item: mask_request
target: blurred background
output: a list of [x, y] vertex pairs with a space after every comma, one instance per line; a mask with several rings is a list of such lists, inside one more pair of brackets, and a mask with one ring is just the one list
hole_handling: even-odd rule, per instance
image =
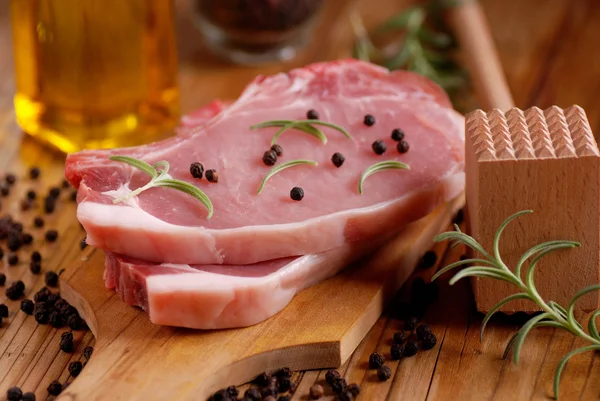
[[[392, 68], [406, 68], [428, 76], [449, 90], [457, 110], [468, 111], [478, 106], [470, 87], [469, 75], [461, 64], [461, 53], [442, 17], [448, 1], [421, 3], [407, 0], [89, 0], [74, 2], [67, 0], [0, 0], [0, 115], [0, 128], [4, 132], [21, 132], [20, 128], [63, 152], [72, 152], [83, 148], [123, 146], [149, 142], [171, 134], [180, 117], [215, 98], [234, 100], [247, 84], [259, 74], [271, 74], [317, 61], [355, 56]], [[586, 109], [592, 128], [600, 132], [600, 112], [594, 101], [600, 89], [600, 57], [597, 50], [597, 39], [600, 35], [600, 2], [593, 0], [481, 0], [515, 104], [519, 107], [579, 104]], [[3, 136], [14, 139], [21, 136]]]

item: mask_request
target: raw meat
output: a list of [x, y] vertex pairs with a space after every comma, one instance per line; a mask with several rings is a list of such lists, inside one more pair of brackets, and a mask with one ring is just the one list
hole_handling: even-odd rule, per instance
[[[176, 137], [141, 147], [103, 151], [85, 151], [68, 156], [65, 176], [79, 189], [77, 215], [87, 232], [89, 244], [145, 261], [192, 264], [249, 264], [279, 258], [324, 252], [357, 241], [367, 241], [383, 232], [390, 232], [427, 214], [442, 202], [456, 196], [464, 188], [463, 155], [464, 128], [462, 116], [452, 110], [446, 95], [437, 86], [421, 76], [406, 72], [392, 72], [361, 61], [347, 60], [317, 64], [270, 77], [260, 77], [250, 84], [237, 101], [210, 120], [196, 128], [186, 128]], [[319, 162], [319, 167], [301, 166], [283, 171], [270, 179], [260, 195], [256, 194], [260, 181], [269, 170], [260, 160], [277, 128], [250, 130], [251, 125], [272, 119], [304, 119], [308, 109], [318, 110], [321, 119], [344, 126], [352, 135], [351, 141], [330, 128], [322, 128], [330, 141], [325, 145], [303, 132], [288, 131], [278, 141], [285, 151], [279, 162], [295, 159], [310, 159]], [[113, 200], [147, 183], [147, 176], [124, 164], [107, 160], [114, 153], [140, 158], [152, 164], [161, 160], [169, 160], [173, 177], [194, 184], [206, 192], [215, 206], [214, 216], [207, 221], [205, 208], [191, 196], [164, 188], [153, 188], [123, 204], [113, 204]], [[412, 170], [386, 171], [373, 175], [366, 182], [362, 196], [357, 191], [359, 177], [367, 166], [382, 160], [397, 160], [409, 164]], [[189, 175], [189, 164], [196, 161], [219, 172], [219, 183], [195, 180]], [[410, 150], [404, 154], [397, 152], [389, 134], [397, 126], [405, 131]], [[389, 149], [383, 156], [375, 155], [370, 144], [377, 139], [385, 140]], [[301, 202], [293, 202], [288, 194], [293, 186], [302, 186], [306, 195]], [[329, 161], [335, 151], [343, 153], [347, 161], [338, 169]], [[373, 114], [377, 121], [371, 128], [363, 125], [363, 116]]]

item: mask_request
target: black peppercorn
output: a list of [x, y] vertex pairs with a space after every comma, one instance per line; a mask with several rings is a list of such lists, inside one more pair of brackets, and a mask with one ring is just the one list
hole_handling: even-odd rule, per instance
[[406, 341], [406, 337], [403, 331], [399, 331], [401, 332], [396, 332], [393, 337], [393, 342], [396, 344], [402, 344]]
[[58, 283], [58, 276], [56, 272], [52, 271], [47, 271], [45, 275], [45, 282], [47, 286], [52, 287], [56, 287]]
[[27, 199], [23, 199], [20, 203], [20, 210], [24, 212], [29, 210], [33, 205], [33, 201]]
[[259, 391], [255, 388], [254, 387], [247, 389], [244, 394], [244, 399], [248, 401], [258, 401], [261, 399], [261, 395]]
[[391, 136], [392, 140], [397, 141], [401, 141], [404, 139], [405, 135], [405, 134], [401, 129], [397, 128], [393, 130]]
[[48, 297], [51, 293], [49, 289], [47, 287], [43, 287], [35, 294], [34, 295], [34, 300], [36, 303], [39, 302], [46, 302], [48, 298]]
[[39, 228], [43, 227], [45, 223], [42, 217], [36, 216], [38, 217], [35, 217], [33, 222], [35, 227]]
[[78, 315], [74, 314], [73, 314], [68, 317], [68, 321], [67, 322], [69, 327], [73, 330], [80, 330], [82, 325], [82, 320]]
[[0, 258], [1, 260], [4, 256], [4, 252], [2, 248], [0, 248]]
[[421, 340], [422, 340], [424, 335], [432, 332], [428, 325], [424, 323], [424, 324], [419, 325], [416, 329], [416, 334], [418, 339]]
[[206, 178], [209, 182], [217, 183], [218, 181], [218, 175], [217, 171], [213, 169], [208, 169], [205, 174]]
[[47, 324], [48, 322], [48, 312], [45, 310], [36, 310], [34, 313], [34, 317], [37, 323], [38, 322], [40, 324]]
[[23, 395], [22, 401], [36, 401], [36, 398], [35, 393], [31, 392], [28, 392], [24, 394]]
[[15, 175], [11, 173], [7, 173], [5, 177], [5, 180], [7, 184], [12, 185], [16, 182], [16, 177]]
[[392, 360], [398, 360], [402, 358], [404, 351], [404, 347], [400, 344], [395, 344], [397, 343], [391, 345], [390, 352]]
[[34, 302], [28, 299], [25, 299], [21, 301], [21, 305], [20, 308], [24, 313], [28, 315], [32, 315], [34, 310]]
[[293, 187], [290, 192], [290, 198], [295, 201], [300, 201], [303, 199], [304, 195], [304, 190], [300, 187]]
[[232, 401], [227, 393], [226, 389], [222, 389], [213, 394], [213, 395], [211, 399], [213, 401]]
[[275, 376], [279, 378], [283, 378], [285, 377], [289, 378], [292, 376], [292, 372], [290, 368], [288, 367], [284, 367], [276, 372], [275, 375]]
[[319, 115], [317, 111], [313, 109], [309, 109], [306, 115], [307, 119], [312, 120], [317, 120], [319, 119]]
[[436, 337], [433, 333], [429, 332], [424, 334], [421, 340], [421, 348], [425, 350], [427, 350], [431, 349], [435, 346], [437, 342], [437, 338]]
[[69, 196], [70, 201], [75, 202], [77, 198], [77, 191], [75, 190], [71, 192]]
[[19, 259], [18, 255], [13, 253], [8, 256], [8, 264], [12, 266], [16, 265], [19, 263]]
[[31, 262], [30, 263], [30, 270], [32, 274], [39, 274], [41, 270], [41, 265], [39, 262], [35, 262], [33, 261]]
[[312, 385], [309, 391], [309, 395], [312, 400], [317, 400], [324, 396], [324, 390], [322, 386], [318, 384]]
[[50, 293], [47, 298], [46, 303], [53, 306], [57, 300], [58, 301], [60, 299], [60, 295], [58, 294], [56, 294]]
[[385, 361], [385, 360], [384, 356], [379, 353], [375, 352], [370, 355], [369, 360], [369, 367], [372, 369], [376, 369], [383, 365]]
[[263, 401], [277, 401], [276, 398], [270, 395], [266, 396], [268, 397], [263, 398]]
[[269, 396], [276, 398], [278, 395], [277, 387], [274, 385], [269, 385], [269, 386], [262, 389], [261, 392], [263, 399]]
[[398, 152], [402, 154], [408, 152], [409, 148], [409, 144], [406, 141], [402, 140], [397, 144], [397, 148]]
[[33, 241], [33, 237], [32, 235], [28, 233], [25, 233], [21, 235], [21, 240], [23, 245], [28, 245], [32, 243]]
[[83, 368], [83, 364], [79, 361], [71, 361], [68, 367], [68, 370], [71, 375], [71, 376], [76, 377], [80, 374]]
[[45, 239], [49, 242], [53, 242], [57, 239], [58, 235], [58, 232], [55, 230], [48, 230], [45, 234]]
[[382, 155], [387, 149], [387, 147], [385, 143], [381, 140], [377, 140], [372, 143], [372, 150], [378, 155]]
[[8, 235], [7, 242], [7, 246], [12, 252], [16, 251], [21, 247], [22, 243], [20, 236], [16, 233], [11, 233]]
[[62, 188], [67, 189], [70, 187], [70, 184], [68, 180], [67, 179], [63, 179], [61, 183]]
[[44, 200], [44, 209], [47, 214], [50, 214], [54, 212], [56, 205], [56, 199], [52, 197], [46, 197]]
[[34, 166], [30, 168], [29, 173], [30, 178], [36, 180], [40, 175], [41, 170], [38, 167]]
[[60, 196], [60, 192], [61, 192], [60, 188], [56, 187], [51, 187], [48, 193], [48, 196], [53, 198], [57, 198]]
[[6, 290], [5, 293], [7, 297], [11, 300], [16, 300], [20, 298], [23, 294], [24, 289], [24, 285], [22, 281], [17, 281], [9, 286]]
[[37, 196], [36, 192], [33, 190], [28, 190], [26, 194], [27, 198], [27, 199], [31, 200], [35, 200]]
[[366, 126], [373, 126], [375, 123], [375, 117], [372, 115], [368, 114], [364, 116], [364, 120], [363, 121]]
[[49, 394], [57, 396], [58, 395], [62, 392], [63, 387], [62, 387], [61, 383], [55, 380], [56, 381], [51, 382], [47, 389], [47, 390]]
[[41, 262], [42, 258], [41, 259], [41, 254], [37, 251], [33, 251], [31, 255], [31, 261], [36, 262]]
[[391, 378], [392, 373], [390, 368], [388, 366], [382, 365], [384, 366], [379, 367], [377, 371], [377, 375], [380, 381], [386, 381]]
[[346, 389], [337, 395], [339, 396], [337, 397], [339, 401], [353, 401], [354, 397], [351, 392], [347, 389]]
[[6, 275], [4, 273], [0, 273], [0, 286], [4, 286], [6, 281]]
[[73, 334], [69, 332], [66, 332], [62, 334], [60, 342], [60, 346], [59, 346], [61, 350], [68, 353], [72, 352], [73, 348]]
[[53, 327], [58, 328], [62, 327], [64, 325], [64, 321], [62, 315], [57, 311], [51, 311], [49, 315], [48, 320], [49, 324]]
[[16, 222], [12, 224], [12, 229], [17, 232], [19, 232], [19, 233], [23, 231], [23, 225], [21, 223], [17, 222]]
[[336, 370], [332, 369], [328, 371], [325, 376], [326, 381], [330, 386], [336, 381], [342, 378], [341, 377], [340, 373]]
[[292, 382], [290, 377], [284, 376], [285, 377], [280, 377], [278, 381], [278, 390], [283, 393], [288, 391], [292, 385]]
[[3, 317], [8, 317], [9, 311], [7, 305], [3, 304], [0, 304], [0, 317], [5, 318]]
[[4, 196], [8, 196], [10, 192], [10, 188], [9, 187], [6, 183], [2, 183], [1, 185], [0, 183], [0, 195], [6, 197]]
[[262, 159], [263, 163], [268, 166], [273, 166], [277, 161], [277, 156], [276, 152], [272, 150], [269, 150], [264, 152]]
[[414, 330], [416, 325], [418, 321], [417, 321], [416, 317], [412, 316], [404, 320], [404, 330], [409, 331], [410, 331]]
[[258, 385], [262, 387], [266, 386], [270, 383], [271, 375], [271, 374], [267, 372], [263, 372], [255, 378], [254, 382]]
[[341, 153], [337, 152], [333, 154], [331, 160], [334, 165], [335, 166], [339, 168], [340, 167], [341, 167], [345, 160], [345, 158]]
[[283, 148], [278, 144], [273, 144], [270, 149], [271, 151], [275, 152], [276, 156], [278, 157], [282, 156], [283, 152]]
[[417, 343], [413, 342], [415, 341], [410, 341], [405, 345], [404, 352], [404, 356], [407, 357], [411, 357], [415, 355], [418, 351], [418, 348]]
[[347, 390], [347, 383], [345, 379], [341, 378], [331, 383], [331, 387], [334, 393], [339, 394]]
[[7, 401], [21, 401], [23, 396], [22, 390], [18, 387], [12, 387], [7, 390]]
[[348, 391], [350, 391], [353, 396], [356, 397], [360, 392], [360, 388], [358, 384], [354, 383], [353, 383], [348, 386]]
[[86, 360], [89, 360], [93, 352], [93, 347], [91, 346], [86, 346], [83, 351], [83, 355]]
[[17, 290], [23, 292], [25, 289], [25, 284], [20, 280], [19, 280], [13, 284]]
[[421, 267], [426, 269], [434, 266], [437, 260], [437, 256], [435, 252], [431, 250], [428, 250], [423, 256], [421, 260]]
[[229, 397], [230, 397], [234, 400], [236, 400], [239, 393], [236, 387], [236, 386], [231, 385], [233, 386], [230, 386], [225, 389]]
[[277, 401], [291, 401], [291, 400], [290, 396], [286, 395], [283, 395], [278, 397]]
[[203, 176], [204, 171], [204, 167], [202, 163], [196, 162], [195, 162], [190, 165], [189, 171], [193, 178], [201, 179]]

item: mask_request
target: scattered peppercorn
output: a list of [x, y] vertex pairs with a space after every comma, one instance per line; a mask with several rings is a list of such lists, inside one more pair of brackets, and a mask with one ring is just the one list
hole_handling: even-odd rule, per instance
[[203, 176], [204, 171], [204, 167], [202, 163], [198, 162], [195, 162], [190, 165], [189, 171], [193, 178], [201, 179]]
[[47, 298], [46, 303], [53, 306], [57, 300], [58, 301], [60, 299], [60, 295], [58, 294], [56, 294], [50, 293]]
[[262, 159], [263, 163], [268, 166], [273, 166], [277, 161], [277, 156], [276, 152], [272, 150], [269, 150], [264, 152]]
[[35, 294], [34, 295], [34, 300], [36, 303], [39, 302], [46, 302], [48, 298], [48, 297], [51, 293], [49, 289], [47, 287], [43, 287]]
[[47, 389], [47, 390], [49, 394], [57, 396], [58, 395], [62, 392], [63, 387], [62, 387], [61, 383], [55, 380], [56, 381], [51, 382]]
[[341, 401], [353, 401], [354, 397], [350, 391], [346, 388], [345, 390], [338, 394], [338, 400]]
[[208, 169], [205, 174], [206, 178], [209, 182], [217, 183], [218, 181], [218, 175], [217, 171], [213, 169]]
[[24, 293], [25, 286], [23, 282], [19, 280], [19, 281], [13, 283], [6, 289], [5, 293], [7, 297], [11, 300], [16, 300], [23, 296], [23, 291]]
[[16, 233], [11, 233], [8, 235], [7, 242], [7, 246], [12, 252], [16, 251], [21, 247], [22, 243], [20, 236]]
[[358, 396], [358, 395], [360, 392], [360, 387], [358, 384], [354, 383], [353, 383], [348, 386], [348, 389], [354, 397]]
[[409, 145], [406, 141], [402, 140], [397, 144], [397, 149], [399, 153], [403, 154], [409, 151]]
[[46, 197], [44, 200], [44, 209], [47, 214], [50, 214], [54, 212], [56, 206], [56, 202], [55, 198], [51, 197]]
[[369, 367], [372, 369], [376, 369], [380, 367], [384, 364], [385, 360], [384, 356], [379, 353], [375, 352], [370, 355], [369, 360]]
[[309, 391], [309, 395], [312, 400], [317, 400], [324, 396], [324, 390], [322, 386], [318, 384], [312, 385]]
[[75, 190], [73, 190], [69, 196], [70, 201], [75, 202], [77, 197], [77, 191]]
[[379, 367], [377, 371], [377, 375], [380, 381], [386, 381], [390, 379], [392, 374], [391, 370], [388, 366], [384, 365], [380, 367]]
[[45, 234], [45, 239], [50, 242], [54, 242], [57, 238], [58, 236], [58, 232], [55, 230], [48, 230]]
[[22, 224], [18, 222], [14, 222], [12, 225], [13, 230], [17, 232], [22, 232], [23, 230], [23, 226]]
[[277, 401], [276, 398], [270, 395], [269, 395], [265, 398], [263, 398], [263, 401]]
[[326, 381], [330, 386], [336, 381], [342, 378], [341, 377], [340, 373], [336, 370], [332, 369], [328, 371], [325, 376]]
[[418, 351], [418, 347], [416, 343], [414, 341], [410, 341], [405, 345], [404, 352], [404, 356], [407, 357], [411, 357], [415, 355]]
[[24, 394], [23, 395], [22, 401], [36, 401], [36, 398], [35, 393], [31, 392], [28, 392]]
[[247, 389], [244, 394], [244, 399], [247, 401], [258, 401], [261, 399], [261, 395], [259, 391], [255, 388], [254, 387]]
[[270, 383], [271, 375], [271, 374], [267, 372], [263, 372], [255, 378], [254, 382], [258, 385], [262, 387], [266, 386]]
[[61, 183], [62, 188], [67, 189], [70, 187], [70, 184], [68, 180], [67, 179], [63, 179]]
[[387, 147], [385, 143], [381, 140], [377, 140], [372, 143], [372, 150], [378, 155], [382, 155], [387, 149]]
[[319, 115], [317, 111], [313, 109], [309, 109], [307, 113], [307, 119], [313, 120], [317, 120], [319, 119]]
[[27, 198], [27, 199], [31, 200], [35, 200], [37, 196], [36, 192], [33, 190], [28, 190], [26, 194]]
[[38, 167], [34, 166], [30, 168], [29, 173], [30, 178], [36, 180], [40, 175], [41, 170]]
[[57, 198], [61, 195], [60, 194], [61, 191], [59, 187], [53, 187], [49, 189], [48, 196], [53, 198]]
[[93, 352], [93, 347], [91, 346], [86, 346], [83, 351], [83, 355], [86, 360], [89, 360]]
[[290, 192], [290, 198], [295, 201], [300, 201], [303, 199], [304, 195], [304, 190], [300, 187], [293, 187]]
[[41, 271], [41, 265], [39, 262], [31, 261], [30, 264], [30, 270], [32, 274], [39, 274]]
[[0, 317], [5, 318], [3, 317], [8, 317], [9, 310], [8, 309], [7, 305], [3, 304], [0, 304]]
[[16, 181], [16, 177], [15, 175], [11, 173], [7, 173], [5, 177], [5, 181], [10, 185], [13, 185]]
[[28, 315], [32, 315], [34, 310], [34, 302], [28, 299], [25, 299], [21, 301], [21, 305], [20, 308], [24, 313]]
[[402, 129], [396, 128], [392, 131], [391, 137], [393, 141], [401, 141], [404, 139], [405, 135], [405, 134]]
[[404, 320], [404, 330], [409, 331], [410, 331], [414, 330], [416, 325], [418, 321], [417, 321], [416, 317], [412, 316]]
[[79, 361], [71, 361], [68, 367], [69, 372], [73, 377], [77, 377], [81, 372], [83, 368], [83, 364]]
[[46, 310], [36, 310], [34, 313], [34, 317], [37, 323], [42, 324], [47, 324], [48, 322], [48, 314]]
[[368, 114], [364, 116], [364, 120], [363, 121], [366, 126], [373, 126], [375, 123], [375, 117], [372, 115]]
[[271, 151], [275, 152], [276, 156], [278, 157], [282, 156], [283, 152], [283, 148], [278, 144], [273, 144], [270, 149]]
[[431, 333], [431, 329], [430, 328], [427, 324], [423, 323], [416, 328], [416, 334], [418, 339], [421, 340], [423, 339], [425, 334]]
[[0, 195], [6, 197], [4, 196], [8, 196], [10, 192], [9, 186], [5, 183], [1, 183], [3, 184], [0, 184]]
[[234, 400], [236, 400], [239, 393], [236, 387], [236, 386], [231, 385], [233, 386], [230, 386], [225, 389], [229, 397], [230, 397]]
[[344, 378], [340, 378], [332, 383], [331, 387], [334, 393], [339, 394], [343, 393], [347, 388], [347, 383], [345, 379]]
[[406, 337], [403, 331], [398, 331], [400, 332], [396, 332], [393, 337], [393, 342], [396, 344], [402, 344], [406, 341]]
[[47, 271], [45, 275], [45, 282], [47, 286], [52, 287], [56, 287], [58, 283], [58, 276], [56, 272], [52, 271]]
[[0, 259], [2, 259], [4, 255], [4, 252], [2, 248], [0, 248]]
[[277, 401], [291, 401], [291, 400], [290, 396], [286, 395], [283, 395], [278, 397]]
[[422, 339], [421, 342], [421, 348], [425, 350], [427, 350], [431, 349], [435, 346], [437, 342], [437, 338], [436, 337], [433, 333], [429, 332], [424, 334]]
[[404, 351], [404, 347], [400, 344], [393, 343], [390, 349], [390, 353], [392, 358], [392, 360], [398, 360], [402, 358]]
[[276, 386], [274, 385], [269, 385], [269, 386], [262, 389], [261, 392], [262, 397], [265, 398], [269, 396], [271, 396], [275, 399], [278, 395], [278, 391]]
[[292, 382], [290, 377], [286, 376], [282, 377], [280, 377], [278, 381], [278, 390], [283, 393], [288, 391], [292, 386]]
[[37, 251], [33, 251], [31, 255], [31, 261], [36, 262], [41, 262], [42, 258], [41, 259], [41, 254]]
[[341, 153], [337, 152], [333, 154], [331, 160], [334, 165], [334, 166], [338, 167], [338, 168], [342, 166], [345, 161], [345, 158]]
[[21, 240], [23, 245], [28, 245], [32, 243], [33, 241], [33, 237], [31, 234], [27, 233], [23, 233], [21, 236]]
[[421, 267], [426, 269], [434, 266], [437, 260], [437, 256], [435, 252], [431, 250], [428, 250], [423, 256], [421, 260]]
[[4, 286], [6, 281], [6, 275], [4, 273], [0, 273], [0, 286]]
[[68, 318], [67, 322], [69, 327], [73, 330], [80, 330], [82, 326], [82, 319], [77, 314], [73, 314], [68, 317]]
[[35, 227], [40, 228], [44, 226], [45, 222], [42, 217], [38, 216], [36, 216], [33, 222]]
[[73, 348], [73, 334], [70, 332], [66, 332], [61, 335], [60, 345], [60, 349], [65, 352], [69, 353], [72, 352]]
[[[48, 322], [52, 327], [57, 328], [63, 327], [64, 323], [64, 322], [63, 318], [59, 311], [53, 311], [49, 313]], [[64, 352], [68, 352], [70, 351], [66, 351]]]
[[22, 390], [18, 387], [12, 387], [7, 390], [7, 401], [21, 401], [23, 396]]
[[32, 201], [28, 199], [23, 199], [20, 203], [20, 210], [24, 212], [29, 210], [33, 205]]

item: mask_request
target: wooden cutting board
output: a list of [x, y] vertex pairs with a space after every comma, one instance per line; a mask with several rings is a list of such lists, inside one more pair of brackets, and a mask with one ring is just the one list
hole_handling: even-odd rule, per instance
[[91, 249], [84, 254], [83, 259], [62, 274], [61, 295], [80, 311], [97, 339], [94, 354], [80, 376], [61, 395], [57, 400], [125, 400], [129, 401], [204, 400], [218, 388], [250, 381], [260, 373], [287, 366], [294, 370], [302, 370], [337, 367], [344, 363], [380, 316], [390, 298], [409, 276], [423, 254], [432, 244], [433, 237], [447, 228], [453, 215], [464, 203], [464, 196], [443, 205], [424, 218], [407, 226], [398, 236], [366, 260], [336, 276], [299, 293], [285, 309], [266, 321], [248, 328], [212, 331], [201, 331], [157, 326], [150, 323], [146, 314], [138, 308], [128, 306], [113, 292], [105, 289], [103, 281], [104, 254], [101, 250]]

